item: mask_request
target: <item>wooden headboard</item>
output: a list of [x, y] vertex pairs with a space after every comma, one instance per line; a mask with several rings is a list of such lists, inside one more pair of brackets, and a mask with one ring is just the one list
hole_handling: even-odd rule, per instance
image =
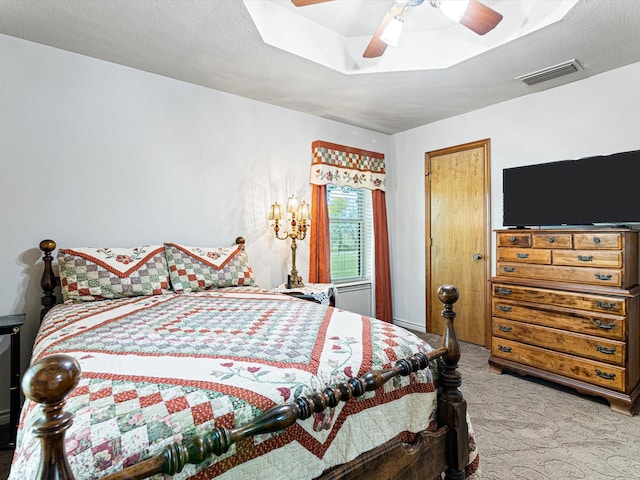
[[56, 248], [56, 241], [49, 239], [45, 239], [40, 242], [39, 247], [44, 253], [43, 262], [44, 260], [44, 267], [41, 279], [41, 287], [43, 291], [43, 296], [40, 303], [43, 307], [40, 313], [40, 320], [41, 322], [48, 311], [58, 302], [55, 293], [55, 288], [60, 285], [60, 281], [59, 277], [55, 275], [52, 264], [53, 257], [52, 253]]

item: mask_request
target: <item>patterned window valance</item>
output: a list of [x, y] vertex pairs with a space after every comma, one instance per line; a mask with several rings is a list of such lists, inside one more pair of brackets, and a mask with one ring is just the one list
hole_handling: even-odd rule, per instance
[[386, 190], [384, 154], [354, 148], [316, 140], [312, 145], [311, 184], [321, 185], [332, 184], [339, 186], [347, 186], [355, 188], [366, 188], [372, 190]]

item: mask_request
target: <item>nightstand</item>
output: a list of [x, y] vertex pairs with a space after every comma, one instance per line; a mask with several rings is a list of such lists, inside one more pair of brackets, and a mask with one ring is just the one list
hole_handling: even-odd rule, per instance
[[25, 319], [25, 314], [15, 314], [11, 315], [0, 316], [0, 335], [11, 335], [10, 356], [10, 415], [9, 429], [7, 437], [0, 446], [0, 449], [14, 449], [19, 416], [20, 386], [20, 331]]
[[330, 306], [335, 307], [336, 289], [334, 284], [318, 283], [310, 283], [312, 284], [307, 284], [303, 287], [299, 287], [288, 289], [286, 288], [286, 284], [281, 285], [272, 290], [278, 293], [282, 293], [299, 298]]

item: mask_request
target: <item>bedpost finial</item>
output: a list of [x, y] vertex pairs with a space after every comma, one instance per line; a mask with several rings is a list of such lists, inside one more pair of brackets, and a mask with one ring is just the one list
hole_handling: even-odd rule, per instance
[[459, 298], [459, 291], [455, 286], [446, 284], [440, 286], [437, 291], [440, 301], [444, 304], [444, 308], [441, 312], [441, 316], [445, 319], [445, 329], [443, 333], [441, 345], [448, 350], [447, 354], [443, 357], [447, 365], [446, 370], [451, 369], [455, 374], [459, 375], [456, 370], [458, 361], [460, 357], [460, 348], [453, 324], [456, 317], [456, 313], [454, 309], [454, 305]]
[[43, 252], [48, 253], [52, 252], [56, 247], [56, 242], [53, 240], [47, 239], [40, 241], [39, 247]]
[[440, 286], [437, 291], [438, 297], [442, 303], [449, 305], [456, 303], [459, 298], [459, 292], [457, 288], [453, 285], [449, 285], [445, 284]]
[[59, 403], [75, 388], [79, 381], [81, 372], [80, 366], [76, 359], [68, 355], [60, 354], [56, 354], [47, 356], [36, 362], [26, 371], [22, 381], [22, 388], [24, 393], [27, 397], [35, 402], [45, 405]]
[[65, 448], [65, 434], [73, 422], [73, 414], [64, 410], [65, 399], [79, 383], [81, 373], [79, 363], [72, 357], [62, 354], [56, 354], [47, 356], [36, 362], [27, 370], [23, 378], [22, 385], [23, 391], [26, 397], [42, 405], [43, 416], [36, 420], [33, 425], [33, 434], [40, 439], [42, 451], [39, 468], [36, 478], [45, 479], [66, 479], [71, 480], [75, 478], [67, 458]]

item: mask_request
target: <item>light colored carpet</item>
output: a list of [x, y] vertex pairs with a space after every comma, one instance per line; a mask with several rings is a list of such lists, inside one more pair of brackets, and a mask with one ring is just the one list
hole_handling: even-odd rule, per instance
[[[462, 354], [459, 366], [462, 376], [462, 392], [466, 399], [477, 443], [483, 480], [565, 480], [570, 479], [605, 480], [640, 479], [640, 416], [631, 417], [611, 411], [607, 402], [598, 398], [579, 394], [574, 390], [536, 379], [506, 372], [501, 375], [490, 372], [488, 365], [489, 351], [483, 347], [462, 342], [461, 348]], [[420, 334], [436, 347], [440, 344], [440, 336], [428, 334]]]

